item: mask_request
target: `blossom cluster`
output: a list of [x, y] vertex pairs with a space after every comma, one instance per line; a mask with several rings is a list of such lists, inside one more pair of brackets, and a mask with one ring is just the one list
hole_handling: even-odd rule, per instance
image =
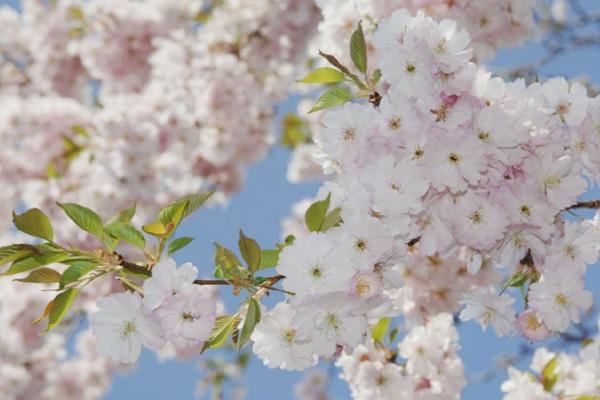
[[[333, 55], [348, 66], [351, 62], [346, 42], [359, 22], [363, 25], [368, 54], [372, 66], [376, 66], [381, 56], [379, 47], [373, 44], [373, 33], [380, 22], [390, 17], [395, 10], [406, 9], [414, 15], [418, 12], [423, 12], [436, 20], [451, 19], [457, 22], [458, 27], [467, 30], [470, 36], [474, 59], [481, 62], [491, 59], [499, 49], [517, 46], [532, 38], [535, 30], [534, 16], [537, 4], [535, 0], [517, 1], [512, 0], [458, 1], [434, 0], [400, 0], [396, 1], [384, 0], [354, 1], [334, 0], [319, 0], [315, 3], [320, 7], [323, 18], [318, 25], [318, 33], [313, 39], [310, 45], [312, 55], [321, 50]], [[307, 139], [307, 143], [298, 144], [294, 149], [288, 168], [288, 179], [292, 182], [321, 178], [321, 173], [311, 156], [316, 146]], [[320, 129], [320, 113], [307, 114], [309, 108], [307, 99], [298, 105], [298, 112], [308, 125], [310, 132], [317, 133]], [[303, 88], [297, 90], [304, 92]]]
[[114, 371], [115, 365], [97, 353], [95, 340], [89, 330], [79, 333], [75, 340], [75, 354], [69, 354], [65, 348], [66, 337], [60, 333], [51, 333], [41, 336], [38, 327], [31, 323], [51, 297], [50, 292], [43, 292], [34, 286], [22, 284], [17, 287], [14, 282], [3, 280], [0, 283], [2, 298], [0, 305], [0, 382], [0, 391], [3, 399], [12, 400], [35, 398], [46, 400], [58, 398], [92, 400], [101, 398], [110, 386], [110, 376]]
[[[4, 5], [0, 11], [1, 61], [0, 139], [4, 146], [0, 160], [0, 183], [16, 190], [1, 195], [9, 210], [20, 202], [49, 209], [56, 200], [73, 201], [99, 209], [103, 216], [108, 216], [136, 201], [141, 218], [152, 213], [160, 205], [199, 189], [213, 186], [219, 189], [221, 201], [241, 187], [245, 166], [263, 158], [273, 140], [272, 122], [274, 102], [282, 98], [294, 74], [294, 64], [304, 56], [306, 38], [316, 29], [318, 10], [310, 1], [264, 1], [258, 6], [245, 2], [205, 3], [198, 1], [91, 1], [67, 0], [49, 3], [36, 0], [25, 0], [20, 13]], [[74, 232], [65, 227], [64, 237], [73, 238]], [[28, 162], [34, 153], [38, 163]]]
[[143, 287], [144, 298], [134, 292], [116, 293], [98, 300], [98, 311], [90, 315], [91, 328], [98, 340], [98, 352], [116, 361], [128, 364], [133, 363], [138, 359], [143, 345], [155, 351], [160, 351], [168, 344], [176, 351], [199, 350], [208, 338], [214, 326], [217, 306], [213, 291], [205, 286], [195, 285], [194, 281], [197, 275], [197, 269], [190, 263], [183, 264], [178, 269], [173, 259], [165, 259], [154, 266], [152, 277], [145, 281]]
[[596, 335], [593, 339], [585, 343], [576, 355], [565, 352], [552, 352], [545, 348], [540, 348], [535, 351], [530, 367], [532, 371], [521, 371], [514, 367], [508, 367], [508, 379], [504, 381], [501, 388], [504, 393], [504, 400], [536, 399], [543, 400], [551, 400], [559, 398], [576, 398], [581, 399], [594, 398], [600, 396], [600, 390], [598, 383], [600, 376], [600, 335]]
[[413, 328], [398, 345], [398, 357], [393, 355], [394, 361], [390, 360], [390, 355], [378, 348], [361, 346], [356, 347], [351, 354], [342, 354], [336, 364], [343, 369], [341, 377], [348, 382], [354, 399], [367, 400], [401, 398], [417, 400], [424, 399], [460, 399], [460, 393], [466, 383], [463, 364], [457, 353], [459, 349], [457, 332], [450, 314], [442, 313], [431, 317], [424, 325]]
[[[3, 5], [0, 9], [0, 172], [0, 233], [2, 243], [11, 241], [5, 234], [14, 208], [35, 206], [48, 210], [58, 238], [85, 249], [95, 246], [89, 236], [67, 220], [54, 202], [75, 202], [97, 210], [102, 217], [109, 217], [136, 202], [139, 221], [145, 221], [161, 205], [202, 188], [215, 187], [220, 194], [214, 197], [220, 203], [242, 186], [245, 166], [263, 158], [273, 140], [273, 103], [281, 99], [294, 73], [295, 63], [304, 57], [305, 39], [315, 31], [319, 13], [313, 2], [292, 0], [260, 2], [260, 6], [243, 1], [226, 2], [145, 0], [107, 1], [60, 0], [56, 1], [22, 0], [20, 12]], [[82, 310], [89, 311], [97, 299], [121, 288], [113, 280], [88, 286], [78, 301]], [[42, 376], [28, 367], [28, 348], [15, 346], [24, 353], [11, 359], [0, 357], [0, 368], [19, 368], [29, 374], [23, 377], [24, 386]], [[0, 328], [3, 332], [13, 332], [9, 322], [25, 337], [34, 328], [3, 318]], [[45, 364], [54, 375], [61, 370], [40, 362], [40, 371]], [[186, 353], [171, 349], [165, 353], [181, 355]], [[22, 314], [24, 322], [38, 317]], [[109, 370], [100, 383], [107, 385]]]
[[[472, 39], [472, 44], [477, 60], [484, 61], [492, 57], [497, 49], [517, 46], [533, 35], [534, 29], [534, 12], [536, 5], [536, 0], [488, 0], [478, 1], [460, 0], [456, 1], [438, 0], [370, 0], [366, 1], [318, 0], [316, 2], [320, 8], [324, 18], [319, 24], [319, 33], [314, 40], [314, 47], [324, 49], [342, 59], [349, 60], [345, 44], [359, 21], [364, 22], [366, 32], [374, 32], [379, 22], [389, 18], [396, 10], [405, 9], [414, 15], [418, 12], [424, 12], [435, 20], [452, 19], [469, 32]], [[375, 60], [380, 49], [376, 46], [370, 48], [369, 58]]]
[[[492, 325], [500, 336], [519, 330], [533, 341], [564, 330], [592, 305], [592, 294], [584, 289], [583, 273], [599, 254], [598, 221], [567, 222], [561, 212], [574, 204], [588, 186], [582, 175], [594, 180], [597, 175], [596, 99], [589, 99], [583, 87], [560, 78], [527, 86], [521, 81], [507, 83], [473, 64], [469, 35], [450, 20], [436, 21], [420, 12], [415, 18], [403, 9], [379, 24], [372, 41], [381, 56], [378, 64], [384, 83], [378, 86], [382, 99], [379, 104], [348, 103], [323, 114], [322, 127], [314, 139], [318, 148], [315, 159], [331, 175], [316, 197], [323, 199], [330, 193], [332, 208], [340, 207], [342, 223], [323, 232], [312, 232], [282, 250], [277, 271], [286, 277], [283, 287], [297, 294], [267, 313], [253, 335], [255, 353], [269, 366], [300, 370], [315, 364], [318, 357], [332, 357], [342, 347], [346, 352], [368, 341], [370, 329], [379, 318], [422, 313], [421, 320], [430, 312], [456, 311], [458, 301], [467, 307], [461, 313], [462, 320], [475, 319], [483, 326]], [[436, 287], [437, 274], [429, 281], [424, 263], [456, 265], [443, 272], [456, 276], [451, 289]], [[509, 285], [524, 289], [524, 310], [517, 318], [512, 291], [503, 292]], [[410, 297], [410, 286], [421, 277], [425, 291], [416, 284], [417, 293]], [[500, 287], [503, 275], [512, 279]], [[441, 303], [435, 296], [446, 296]]]

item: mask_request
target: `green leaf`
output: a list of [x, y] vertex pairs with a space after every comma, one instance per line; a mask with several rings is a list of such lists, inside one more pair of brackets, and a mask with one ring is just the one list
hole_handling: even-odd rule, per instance
[[62, 320], [67, 313], [72, 304], [79, 293], [79, 289], [73, 288], [66, 290], [55, 297], [50, 308], [48, 315], [49, 319], [47, 328], [45, 332], [48, 332], [55, 328]]
[[325, 53], [321, 51], [319, 51], [319, 55], [329, 62], [332, 65], [345, 74], [350, 75], [352, 75], [351, 74], [350, 70], [339, 61], [338, 61], [336, 57], [330, 54]]
[[248, 303], [248, 307], [245, 319], [244, 324], [238, 338], [237, 345], [238, 343], [238, 349], [242, 347], [249, 339], [255, 327], [261, 319], [261, 315], [260, 306], [258, 302], [254, 298], [250, 298]]
[[50, 252], [52, 253], [40, 254], [31, 254], [24, 258], [13, 263], [9, 269], [2, 274], [0, 276], [9, 276], [32, 270], [42, 266], [54, 263], [59, 263], [66, 260], [70, 257], [70, 254], [65, 252]]
[[311, 137], [311, 133], [309, 128], [307, 122], [294, 113], [288, 113], [283, 120], [282, 136], [280, 141], [282, 145], [292, 149], [309, 141]]
[[320, 231], [324, 221], [330, 203], [331, 193], [329, 193], [326, 199], [313, 203], [307, 210], [305, 214], [305, 221], [307, 226], [311, 232]]
[[319, 55], [328, 61], [329, 63], [337, 68], [353, 80], [353, 81], [359, 88], [363, 89], [367, 89], [363, 82], [354, 74], [350, 72], [350, 70], [338, 61], [335, 56], [328, 54], [319, 51]]
[[372, 337], [374, 341], [379, 343], [383, 343], [384, 338], [390, 324], [391, 320], [389, 317], [384, 317], [386, 318], [381, 318], [378, 322], [374, 327], [372, 331]]
[[309, 112], [310, 113], [322, 110], [346, 103], [354, 98], [353, 94], [351, 93], [349, 89], [342, 87], [334, 87], [329, 89], [319, 97]]
[[88, 138], [90, 137], [90, 135], [87, 131], [86, 128], [80, 125], [75, 125], [70, 129], [77, 135]]
[[122, 210], [119, 212], [109, 220], [107, 224], [111, 224], [117, 222], [126, 223], [130, 223], [134, 216], [135, 216], [136, 210], [136, 205], [134, 204], [133, 206], [126, 209]]
[[395, 328], [391, 330], [388, 336], [389, 338], [389, 342], [392, 343], [394, 342], [397, 336], [398, 332], [398, 328]]
[[115, 222], [105, 226], [104, 229], [108, 234], [117, 239], [122, 240], [143, 250], [145, 247], [145, 238], [143, 234], [134, 227], [127, 223]]
[[183, 201], [179, 200], [174, 203], [161, 208], [158, 215], [158, 221], [167, 226], [171, 224], [174, 226], [178, 225], [182, 219], [186, 208], [188, 204], [188, 200]]
[[324, 68], [319, 68], [310, 72], [302, 79], [298, 81], [299, 83], [316, 84], [320, 84], [335, 83], [343, 81], [345, 77], [344, 73], [336, 69], [328, 67], [322, 67]]
[[246, 262], [250, 271], [255, 272], [259, 268], [261, 259], [261, 249], [259, 245], [255, 240], [244, 235], [243, 231], [240, 228], [239, 236], [238, 245], [240, 252], [242, 256]]
[[588, 346], [593, 343], [594, 343], [594, 340], [590, 338], [585, 338], [587, 339], [583, 339], [580, 343], [581, 348], [584, 348]]
[[206, 341], [202, 352], [208, 348], [219, 348], [225, 345], [227, 341], [227, 339], [239, 322], [239, 316], [235, 315], [226, 316], [220, 316], [216, 318], [215, 325], [212, 331], [209, 336], [208, 340]]
[[232, 251], [226, 248], [215, 242], [215, 253], [214, 257], [215, 265], [221, 268], [225, 271], [229, 270], [242, 265], [240, 261]]
[[85, 19], [85, 15], [81, 7], [73, 5], [68, 7], [67, 11], [70, 18], [81, 21]]
[[169, 245], [167, 253], [170, 255], [170, 254], [174, 253], [179, 250], [186, 246], [194, 240], [194, 238], [192, 237], [179, 237], [181, 238], [174, 239]]
[[214, 192], [214, 190], [187, 195], [168, 205], [160, 209], [157, 222], [142, 227], [144, 231], [158, 237], [164, 237], [168, 238], [175, 230], [179, 224], [183, 219], [191, 214], [205, 203], [207, 199], [211, 197]]
[[0, 247], [0, 266], [23, 258], [27, 256], [33, 252], [34, 247], [29, 245], [10, 245], [8, 246]]
[[82, 152], [84, 148], [78, 144], [69, 137], [64, 135], [62, 136], [64, 151], [63, 156], [67, 161], [67, 165], [77, 157]]
[[529, 277], [530, 276], [526, 273], [522, 272], [515, 272], [509, 279], [505, 284], [504, 287], [522, 287], [528, 281]]
[[71, 220], [78, 226], [85, 231], [101, 239], [104, 235], [103, 225], [101, 218], [92, 210], [86, 207], [72, 203], [57, 203], [66, 213]]
[[324, 232], [333, 227], [337, 226], [342, 222], [341, 215], [341, 208], [337, 207], [326, 215], [320, 228], [321, 229], [319, 230]]
[[367, 69], [367, 48], [364, 35], [361, 24], [359, 21], [357, 28], [353, 33], [351, 37], [350, 46], [350, 53], [352, 60], [354, 64], [361, 73], [366, 73]]
[[375, 69], [377, 70], [373, 71], [371, 78], [373, 85], [377, 85], [379, 82], [381, 78], [382, 74], [380, 69]]
[[97, 263], [90, 261], [78, 261], [71, 264], [63, 273], [60, 279], [59, 286], [61, 289], [71, 283], [76, 281], [87, 274], [94, 269], [97, 265]]
[[558, 356], [553, 357], [544, 367], [541, 374], [541, 382], [543, 386], [546, 391], [551, 391], [553, 386], [558, 381], [558, 376], [555, 371], [558, 361]]
[[187, 206], [183, 214], [182, 218], [185, 218], [190, 215], [203, 205], [215, 192], [215, 190], [206, 191], [185, 196], [178, 201], [187, 201]]
[[266, 249], [261, 251], [261, 259], [260, 264], [258, 270], [261, 270], [276, 267], [279, 262], [279, 258], [280, 250], [276, 249]]
[[152, 235], [160, 237], [166, 234], [167, 233], [167, 229], [162, 223], [158, 222], [156, 222], [149, 224], [142, 227], [143, 231]]
[[33, 208], [20, 215], [13, 212], [13, 222], [16, 227], [23, 232], [35, 237], [44, 239], [52, 242], [54, 233], [50, 220], [39, 208]]
[[61, 277], [61, 274], [51, 268], [47, 268], [43, 267], [45, 268], [40, 268], [35, 270], [29, 274], [26, 278], [16, 279], [14, 280], [16, 281], [30, 283], [58, 283]]
[[57, 168], [55, 163], [54, 162], [50, 162], [47, 166], [46, 170], [46, 174], [48, 178], [53, 179], [59, 178], [60, 177], [60, 173]]
[[600, 396], [588, 395], [583, 395], [578, 397], [574, 400], [600, 400]]

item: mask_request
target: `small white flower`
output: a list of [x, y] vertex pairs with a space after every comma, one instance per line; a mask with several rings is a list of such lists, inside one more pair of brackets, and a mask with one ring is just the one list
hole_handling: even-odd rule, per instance
[[137, 293], [117, 293], [101, 299], [98, 302], [99, 311], [90, 316], [91, 327], [98, 340], [98, 349], [99, 353], [110, 357], [116, 361], [124, 363], [134, 363], [140, 355], [142, 344], [154, 350], [159, 350], [164, 344], [163, 333], [157, 322], [150, 316], [144, 313], [142, 306], [142, 299]]
[[256, 326], [250, 339], [254, 342], [253, 351], [269, 368], [279, 368], [287, 370], [302, 370], [317, 364], [317, 356], [312, 352], [310, 333], [310, 326], [302, 324], [294, 306], [284, 303], [279, 303], [271, 310], [262, 316], [261, 321]]
[[283, 283], [284, 289], [294, 292], [298, 296], [314, 294], [321, 294], [334, 291], [349, 289], [351, 285], [351, 280], [356, 270], [357, 266], [351, 264], [349, 251], [334, 244], [325, 233], [314, 232], [306, 237], [297, 239], [292, 246], [286, 247], [281, 253], [277, 272], [287, 277]]
[[216, 306], [212, 297], [212, 293], [204, 287], [191, 284], [183, 286], [182, 290], [178, 293], [167, 298], [162, 305], [162, 306], [155, 311], [165, 332], [165, 338], [173, 344], [178, 349], [183, 349], [198, 345], [205, 341], [208, 337], [214, 325], [216, 314]]
[[146, 280], [143, 285], [144, 291], [144, 308], [147, 310], [153, 310], [157, 308], [170, 296], [177, 294], [185, 284], [191, 284], [195, 279], [197, 275], [197, 269], [190, 263], [186, 263], [177, 268], [175, 261], [170, 258], [159, 261], [152, 269], [152, 277]]
[[459, 317], [463, 321], [474, 319], [481, 325], [484, 330], [491, 324], [499, 336], [504, 336], [510, 334], [515, 328], [515, 317], [516, 313], [512, 306], [516, 302], [514, 298], [505, 294], [499, 296], [493, 293], [474, 293], [476, 294], [467, 295], [461, 303], [467, 305], [461, 312]]
[[329, 293], [321, 296], [311, 296], [298, 306], [302, 324], [313, 330], [313, 338], [312, 347], [314, 352], [320, 356], [329, 357], [335, 353], [337, 344], [351, 348], [360, 344], [368, 328], [365, 303], [359, 300], [350, 299], [345, 293]]
[[590, 308], [593, 303], [593, 297], [591, 292], [584, 290], [584, 283], [582, 278], [571, 271], [563, 269], [554, 271], [549, 271], [543, 275], [540, 281], [531, 285], [529, 293], [529, 304], [538, 311], [538, 314], [542, 321], [551, 331], [562, 332], [567, 330], [571, 322], [580, 323], [580, 310], [584, 311]]

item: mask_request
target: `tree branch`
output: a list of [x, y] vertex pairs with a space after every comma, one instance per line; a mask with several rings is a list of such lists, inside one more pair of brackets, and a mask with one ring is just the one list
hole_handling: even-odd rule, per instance
[[[123, 268], [131, 272], [140, 274], [145, 275], [151, 277], [152, 275], [151, 271], [145, 267], [123, 260], [119, 263]], [[228, 280], [220, 279], [197, 279], [192, 283], [199, 285], [233, 285], [232, 281]], [[268, 289], [273, 285], [286, 277], [282, 275], [276, 275], [271, 277], [270, 277], [262, 284], [259, 286]]]
[[600, 199], [595, 199], [597, 200], [594, 200], [579, 202], [571, 206], [566, 208], [566, 210], [576, 209], [581, 208], [596, 209], [600, 209]]

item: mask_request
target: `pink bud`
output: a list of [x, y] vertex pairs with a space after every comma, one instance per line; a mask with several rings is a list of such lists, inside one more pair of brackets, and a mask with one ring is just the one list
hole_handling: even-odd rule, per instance
[[527, 309], [518, 317], [517, 322], [518, 327], [522, 335], [526, 338], [533, 341], [540, 341], [545, 339], [550, 335], [550, 331], [546, 326], [539, 318], [535, 309]]
[[444, 103], [447, 107], [451, 107], [455, 105], [458, 100], [458, 96], [456, 95], [451, 95], [449, 96], [443, 93], [442, 92], [441, 96]]

